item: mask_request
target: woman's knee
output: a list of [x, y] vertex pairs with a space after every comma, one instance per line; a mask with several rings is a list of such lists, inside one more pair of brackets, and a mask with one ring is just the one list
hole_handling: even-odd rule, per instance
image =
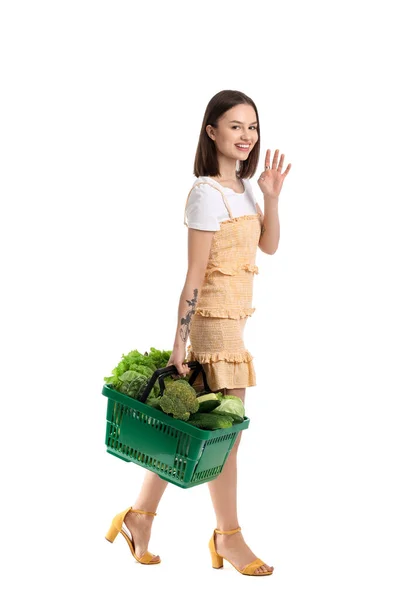
[[241, 438], [242, 432], [239, 432], [230, 453], [237, 453], [238, 451], [239, 446]]

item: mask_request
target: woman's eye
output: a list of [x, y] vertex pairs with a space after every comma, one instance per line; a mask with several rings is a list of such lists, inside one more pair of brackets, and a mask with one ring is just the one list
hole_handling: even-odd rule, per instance
[[[250, 128], [256, 129], [259, 127], [255, 126], [250, 126]], [[234, 126], [231, 128], [235, 128], [240, 126]]]

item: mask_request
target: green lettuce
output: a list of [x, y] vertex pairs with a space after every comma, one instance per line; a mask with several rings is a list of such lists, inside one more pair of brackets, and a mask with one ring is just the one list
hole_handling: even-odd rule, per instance
[[[126, 393], [131, 389], [130, 383], [134, 376], [140, 375], [145, 377], [149, 382], [155, 370], [166, 367], [170, 358], [172, 351], [159, 350], [150, 346], [150, 352], [141, 353], [136, 349], [125, 355], [123, 354], [121, 360], [113, 370], [111, 376], [104, 377], [104, 381], [119, 391]], [[159, 380], [154, 384], [149, 396], [151, 398], [158, 396], [160, 392]]]

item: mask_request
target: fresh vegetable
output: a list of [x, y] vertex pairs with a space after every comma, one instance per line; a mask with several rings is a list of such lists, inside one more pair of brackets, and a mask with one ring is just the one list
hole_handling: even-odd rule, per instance
[[148, 377], [133, 370], [123, 373], [119, 378], [118, 391], [131, 397], [136, 399], [140, 398], [149, 382], [149, 377]]
[[212, 395], [217, 397], [217, 394], [216, 394], [212, 392], [207, 391], [203, 389], [201, 391], [197, 392], [197, 397], [199, 398], [210, 394], [211, 393]]
[[216, 400], [218, 399], [217, 394], [216, 394], [212, 392], [209, 392], [205, 394], [197, 394], [197, 396], [200, 402], [207, 400]]
[[[165, 367], [169, 360], [172, 351], [158, 350], [152, 346], [149, 352], [141, 353], [137, 350], [133, 350], [126, 355], [122, 355], [122, 359], [112, 371], [112, 375], [104, 378], [105, 382], [113, 387], [117, 390], [137, 398], [139, 396], [134, 396], [131, 387], [125, 384], [132, 380], [132, 371], [147, 377], [148, 383], [155, 370]], [[156, 381], [149, 395], [149, 399], [156, 398], [160, 393], [159, 381]], [[125, 376], [126, 372], [130, 374]]]
[[158, 350], [154, 347], [150, 347], [150, 353], [145, 352], [144, 356], [148, 357], [148, 360], [155, 365], [155, 370], [166, 367], [171, 355], [172, 351]]
[[205, 400], [207, 401], [199, 402], [199, 407], [198, 412], [201, 413], [208, 413], [212, 411], [220, 405], [220, 400]]
[[145, 403], [145, 404], [157, 409], [161, 411], [160, 400], [161, 397], [154, 397], [150, 395], [146, 398]]
[[197, 396], [199, 402], [199, 406], [198, 413], [205, 413], [210, 412], [220, 405], [221, 401], [217, 397], [215, 393], [209, 393], [202, 396]]
[[[204, 429], [216, 429], [229, 427], [233, 424], [242, 422], [244, 418], [244, 406], [240, 397], [229, 395], [224, 396], [221, 392], [215, 393], [204, 390], [198, 391], [198, 386], [189, 384], [190, 373], [183, 378], [175, 379], [171, 376], [163, 376], [164, 392], [161, 396], [160, 380], [155, 381], [145, 403], [178, 419], [190, 422], [194, 425]], [[152, 346], [149, 352], [141, 353], [136, 349], [123, 356], [120, 361], [112, 371], [112, 375], [103, 379], [107, 384], [124, 394], [136, 399], [140, 399], [155, 370], [166, 367], [173, 351], [158, 350]]]
[[199, 405], [195, 390], [188, 383], [183, 380], [175, 380], [167, 383], [163, 394], [159, 399], [161, 408], [165, 413], [170, 414], [175, 418], [187, 421], [191, 413], [197, 412]]
[[135, 369], [144, 374], [150, 376], [154, 373], [155, 370], [165, 367], [171, 355], [172, 351], [162, 351], [151, 347], [150, 353], [146, 352], [143, 354], [136, 350], [131, 351], [126, 355], [123, 354], [121, 360], [118, 364], [112, 371], [112, 376], [103, 378], [106, 383], [115, 385], [118, 381], [118, 377], [127, 371]]
[[226, 412], [218, 413], [214, 413], [214, 411], [208, 414], [218, 414], [222, 416], [227, 416], [233, 419], [233, 423], [235, 424], [242, 423], [244, 420], [245, 419], [237, 415], [233, 415], [232, 413]]
[[183, 378], [182, 379], [172, 380], [165, 379], [165, 386], [167, 387], [171, 384], [173, 383], [174, 384], [176, 383], [181, 384], [185, 386], [188, 386], [195, 391], [192, 387], [188, 381]]
[[212, 413], [196, 413], [195, 415], [191, 415], [187, 422], [191, 424], [202, 429], [214, 430], [224, 428], [228, 428], [232, 426], [233, 422], [232, 417], [220, 415]]
[[221, 399], [221, 404], [216, 408], [212, 412], [212, 414], [216, 414], [233, 417], [235, 423], [239, 423], [243, 422], [245, 414], [244, 406], [243, 401], [239, 397], [232, 395], [224, 395], [220, 392], [215, 395]]

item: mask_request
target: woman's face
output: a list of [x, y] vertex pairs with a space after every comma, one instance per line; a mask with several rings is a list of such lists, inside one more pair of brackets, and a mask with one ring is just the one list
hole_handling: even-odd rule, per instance
[[[218, 128], [213, 128], [210, 124], [206, 128], [208, 135], [215, 141], [217, 152], [229, 158], [242, 161], [247, 159], [258, 139], [257, 122], [256, 114], [252, 106], [245, 104], [241, 104], [235, 106], [224, 113], [220, 118], [218, 122]], [[238, 147], [238, 144], [246, 146], [244, 148]]]

